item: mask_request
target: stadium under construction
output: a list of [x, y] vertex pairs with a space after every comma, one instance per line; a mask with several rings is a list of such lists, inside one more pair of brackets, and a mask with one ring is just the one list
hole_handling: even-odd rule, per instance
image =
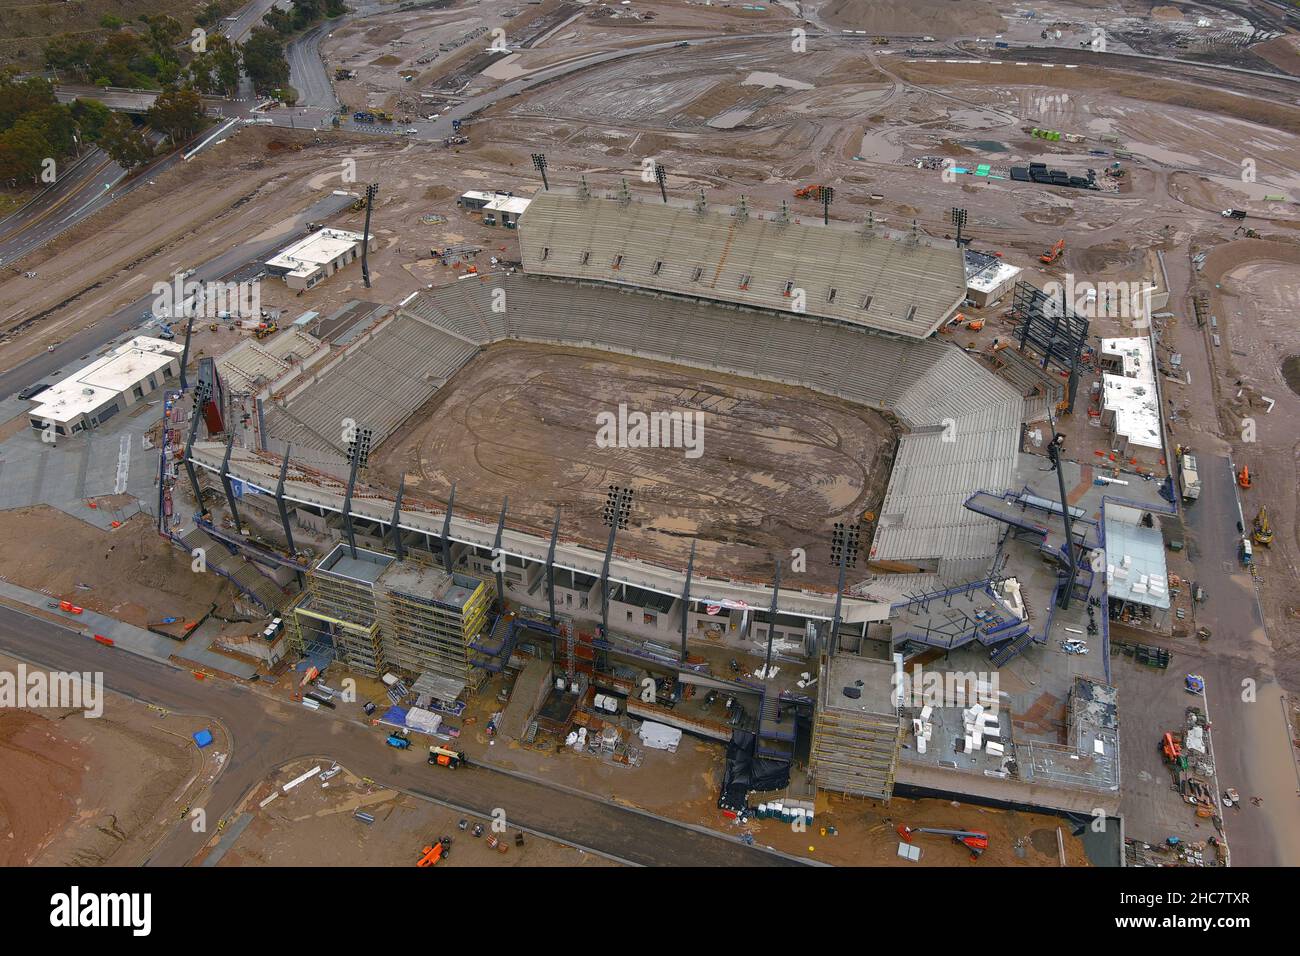
[[[584, 187], [539, 192], [519, 223], [520, 267], [472, 275], [416, 293], [329, 347], [304, 347], [302, 361], [243, 377], [255, 412], [255, 443], [191, 427], [182, 458], [202, 510], [226, 507], [234, 526], [281, 547], [252, 546], [235, 534], [222, 539], [295, 586], [281, 609], [297, 651], [328, 653], [360, 674], [433, 674], [471, 687], [523, 659], [544, 658], [574, 686], [626, 697], [628, 713], [726, 744], [746, 755], [758, 781], [807, 794], [818, 788], [884, 800], [895, 792], [961, 794], [1003, 805], [1114, 814], [1119, 799], [1118, 723], [1106, 645], [1105, 596], [1105, 518], [1120, 508], [1159, 512], [1158, 499], [1120, 502], [1093, 488], [1062, 503], [1067, 487], [1089, 484], [1070, 463], [1024, 452], [1026, 422], [1042, 421], [1065, 397], [1056, 367], [1067, 369], [1072, 392], [1086, 322], [1065, 340], [1030, 315], [1018, 348], [989, 359], [936, 336], [966, 299], [965, 264], [960, 246], [871, 224], [805, 223], [747, 208], [594, 194]], [[438, 420], [439, 403], [469, 364], [491, 361], [513, 342], [552, 347], [591, 362], [612, 354], [755, 382], [871, 411], [891, 437], [875, 465], [884, 483], [879, 502], [847, 494], [804, 530], [814, 546], [781, 548], [743, 533], [697, 538], [685, 532], [672, 498], [645, 488], [595, 446], [594, 407], [579, 426], [591, 436], [589, 460], [569, 463], [573, 487], [558, 485], [516, 514], [509, 493], [489, 501], [468, 483], [434, 488], [396, 462], [393, 482], [376, 465], [395, 437], [422, 419], [476, 433], [511, 422]], [[922, 700], [903, 691], [919, 666], [967, 674], [962, 699]], [[790, 434], [755, 435], [766, 470], [813, 492], [823, 475], [781, 473]], [[699, 411], [707, 434], [737, 403], [762, 404], [763, 396], [733, 391], [725, 408], [699, 396], [671, 401], [666, 411]], [[1101, 632], [1098, 654], [1047, 654], [1061, 630]], [[294, 537], [324, 541], [309, 561]]]

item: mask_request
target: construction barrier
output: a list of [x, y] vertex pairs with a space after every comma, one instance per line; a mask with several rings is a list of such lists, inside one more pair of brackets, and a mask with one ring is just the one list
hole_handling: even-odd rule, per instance
[[107, 646], [115, 646], [114, 640], [101, 634], [94, 634], [93, 639], [98, 642]]
[[205, 680], [207, 675], [203, 672], [199, 671], [192, 671], [192, 676], [197, 680]]
[[59, 608], [66, 612], [79, 615], [83, 613], [83, 608], [76, 606], [65, 600], [59, 602]]

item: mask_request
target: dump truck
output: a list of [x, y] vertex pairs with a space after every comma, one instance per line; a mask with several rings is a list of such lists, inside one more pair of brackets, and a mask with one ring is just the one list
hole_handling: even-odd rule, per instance
[[1189, 453], [1183, 452], [1179, 459], [1179, 474], [1183, 500], [1189, 503], [1198, 499], [1201, 491], [1201, 483], [1199, 477], [1196, 458]]

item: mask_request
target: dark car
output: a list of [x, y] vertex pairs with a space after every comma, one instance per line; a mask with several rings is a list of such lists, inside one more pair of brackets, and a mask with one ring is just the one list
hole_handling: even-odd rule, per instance
[[21, 400], [28, 400], [49, 388], [48, 383], [36, 383], [25, 388], [18, 392], [18, 398]]

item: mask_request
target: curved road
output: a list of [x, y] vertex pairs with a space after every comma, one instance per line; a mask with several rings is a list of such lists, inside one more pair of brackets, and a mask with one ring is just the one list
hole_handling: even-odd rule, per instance
[[[488, 817], [496, 807], [505, 810], [510, 824], [635, 864], [651, 866], [802, 866], [803, 861], [748, 846], [732, 839], [613, 804], [608, 800], [554, 787], [481, 766], [453, 772], [430, 767], [416, 750], [398, 752], [384, 746], [381, 735], [368, 725], [325, 711], [312, 711], [264, 696], [239, 683], [215, 680], [196, 681], [184, 670], [100, 645], [64, 627], [0, 606], [0, 651], [48, 669], [102, 672], [107, 689], [174, 711], [207, 716], [221, 722], [232, 740], [230, 757], [203, 802], [211, 821], [227, 817], [250, 789], [287, 761], [301, 757], [328, 756], [362, 776]], [[148, 865], [181, 866], [189, 862], [210, 837], [180, 822], [153, 852]]]

